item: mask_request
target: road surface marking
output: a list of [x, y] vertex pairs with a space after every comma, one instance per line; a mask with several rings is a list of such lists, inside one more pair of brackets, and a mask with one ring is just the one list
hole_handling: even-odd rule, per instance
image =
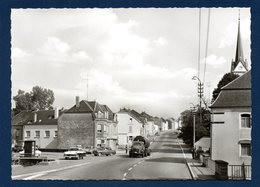
[[44, 173], [41, 174], [33, 175], [29, 177], [24, 178], [23, 180], [30, 180], [44, 175]]
[[[60, 171], [72, 168], [81, 166], [86, 165], [91, 163], [89, 162], [81, 164], [79, 164], [70, 166], [64, 167], [57, 169], [50, 170], [38, 172], [24, 174], [13, 176], [12, 175], [12, 179], [15, 179], [25, 177], [29, 178], [29, 176], [34, 177], [32, 178], [36, 178], [38, 174], [39, 175], [45, 175], [49, 173]], [[27, 180], [29, 180], [28, 178]]]
[[134, 164], [133, 167], [136, 167], [137, 165], [138, 164]]
[[134, 168], [131, 167], [127, 170], [130, 171]]

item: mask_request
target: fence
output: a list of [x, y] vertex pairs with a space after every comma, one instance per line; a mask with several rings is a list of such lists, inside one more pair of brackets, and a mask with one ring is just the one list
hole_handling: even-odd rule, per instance
[[232, 179], [243, 180], [251, 180], [251, 165], [247, 165], [243, 164], [241, 165], [229, 165], [229, 166], [231, 170], [231, 174], [230, 178]]

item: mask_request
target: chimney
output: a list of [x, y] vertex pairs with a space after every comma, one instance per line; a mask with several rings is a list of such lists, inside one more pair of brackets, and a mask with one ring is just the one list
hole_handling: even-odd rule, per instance
[[34, 123], [37, 122], [37, 111], [34, 111]]
[[79, 105], [79, 96], [76, 96], [76, 106], [78, 109]]
[[54, 119], [58, 119], [59, 115], [59, 111], [58, 107], [55, 107], [54, 114]]

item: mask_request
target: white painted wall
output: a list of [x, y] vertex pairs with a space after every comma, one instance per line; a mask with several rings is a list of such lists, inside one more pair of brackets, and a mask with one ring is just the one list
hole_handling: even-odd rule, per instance
[[[57, 125], [24, 125], [24, 140], [34, 140], [36, 141], [36, 145], [40, 148], [56, 149], [57, 147], [57, 137], [55, 137], [55, 131], [57, 131]], [[50, 137], [45, 137], [45, 131], [49, 131], [48, 130], [50, 131]], [[36, 132], [34, 131], [40, 131], [40, 136], [38, 139], [36, 136]], [[26, 131], [30, 131], [30, 137], [26, 137]]]
[[[251, 140], [251, 128], [241, 128], [240, 119], [240, 113], [252, 113], [250, 108], [239, 108], [237, 109], [212, 109], [211, 121], [214, 122], [220, 121], [224, 121], [224, 124], [213, 123], [211, 127], [211, 135], [212, 139], [211, 146], [211, 160], [223, 160], [229, 163], [229, 165], [240, 165], [243, 163], [251, 165], [251, 156], [240, 156], [240, 149], [241, 147], [239, 143], [240, 140]], [[224, 114], [213, 114], [218, 112], [224, 112]], [[229, 173], [230, 175], [230, 170]]]
[[[127, 113], [123, 113], [119, 112], [121, 113], [117, 113], [118, 125], [118, 144], [121, 145], [125, 145], [130, 144], [132, 143], [128, 141], [128, 137], [130, 136], [134, 137], [139, 135], [143, 132], [142, 127], [142, 123], [139, 122], [133, 117]], [[132, 132], [129, 132], [129, 126], [132, 126]], [[130, 118], [132, 118], [132, 121], [130, 121]]]

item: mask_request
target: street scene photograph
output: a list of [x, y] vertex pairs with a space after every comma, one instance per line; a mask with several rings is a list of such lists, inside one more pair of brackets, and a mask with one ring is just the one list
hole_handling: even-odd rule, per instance
[[11, 160], [12, 180], [252, 180], [252, 157], [251, 134], [252, 125], [251, 76], [251, 17], [250, 8], [237, 8], [132, 8], [18, 9], [11, 9], [11, 113]]

